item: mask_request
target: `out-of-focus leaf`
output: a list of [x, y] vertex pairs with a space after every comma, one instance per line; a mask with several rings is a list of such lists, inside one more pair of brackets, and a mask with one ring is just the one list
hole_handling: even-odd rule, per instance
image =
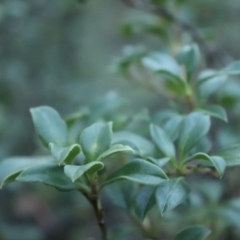
[[111, 201], [114, 205], [122, 209], [126, 210], [130, 210], [132, 205], [132, 198], [134, 197], [136, 190], [137, 190], [135, 185], [132, 183], [126, 180], [122, 180], [124, 181], [116, 182], [114, 183], [105, 187], [104, 190]]
[[210, 128], [210, 117], [202, 113], [196, 112], [194, 112], [185, 117], [183, 121], [183, 125], [181, 130], [178, 144], [181, 156], [183, 156], [189, 152], [200, 140], [201, 138], [207, 134]]
[[134, 133], [123, 131], [119, 132], [117, 132], [113, 134], [113, 139], [112, 144], [120, 144], [127, 145], [133, 148], [135, 151], [137, 153], [141, 156], [153, 156], [155, 153], [155, 146], [148, 140]]
[[60, 166], [56, 163], [40, 163], [29, 167], [21, 172], [17, 177], [16, 179], [17, 181], [26, 182], [37, 182], [42, 183], [46, 185], [51, 186], [63, 191], [68, 191], [82, 188], [76, 183], [72, 183], [68, 177], [64, 174], [64, 171], [63, 166]]
[[95, 161], [84, 165], [79, 166], [73, 165], [68, 165], [64, 166], [64, 172], [66, 175], [66, 176], [70, 178], [72, 182], [74, 182], [78, 179], [85, 173], [87, 173], [91, 175], [98, 171], [100, 171], [104, 166], [103, 162]]
[[178, 233], [174, 240], [204, 240], [210, 235], [211, 231], [207, 228], [203, 226], [194, 226], [185, 229]]
[[240, 74], [240, 61], [235, 61], [231, 63], [226, 67], [220, 71], [220, 74], [227, 75], [236, 75]]
[[222, 177], [225, 171], [226, 165], [226, 160], [225, 162], [224, 158], [217, 156], [210, 156], [204, 153], [196, 153], [188, 159], [185, 161], [188, 162], [192, 160], [205, 160], [210, 162], [215, 168], [218, 173], [219, 173], [220, 177]]
[[60, 165], [64, 163], [71, 164], [74, 160], [75, 157], [80, 153], [81, 149], [80, 145], [78, 144], [74, 144], [68, 147], [60, 147], [57, 145], [53, 143], [50, 143], [49, 145], [51, 152], [53, 156], [59, 164]]
[[154, 164], [142, 159], [135, 159], [124, 166], [109, 176], [105, 183], [103, 184], [106, 185], [110, 184], [113, 182], [125, 179], [131, 181], [147, 185], [157, 185], [162, 183], [168, 180], [168, 178], [162, 169]]
[[227, 166], [236, 166], [240, 165], [240, 144], [235, 144], [230, 146], [229, 146], [218, 151], [214, 153], [214, 155], [222, 157], [225, 161]]
[[127, 152], [134, 153], [134, 151], [131, 147], [122, 145], [121, 144], [118, 144], [111, 146], [108, 150], [104, 152], [98, 157], [96, 161], [100, 161], [108, 157], [113, 154], [121, 152]]
[[78, 111], [70, 115], [66, 118], [65, 117], [65, 121], [69, 127], [70, 126], [73, 125], [75, 122], [89, 115], [89, 109], [87, 108], [83, 108]]
[[157, 125], [151, 124], [150, 127], [151, 136], [154, 142], [157, 146], [158, 148], [165, 156], [170, 158], [173, 159], [175, 158], [175, 148], [172, 142], [164, 131], [159, 127]]
[[156, 201], [160, 211], [163, 216], [165, 214], [164, 213], [173, 209], [181, 203], [183, 202], [190, 192], [188, 185], [184, 182], [182, 178], [178, 178], [176, 179], [172, 179], [169, 181], [162, 184], [157, 188], [156, 193]]
[[225, 110], [222, 106], [216, 105], [210, 105], [208, 106], [203, 109], [197, 109], [197, 111], [203, 112], [209, 115], [210, 116], [218, 118], [226, 122], [228, 121], [227, 119], [227, 115]]
[[185, 65], [188, 75], [194, 73], [192, 72], [196, 69], [200, 62], [201, 58], [201, 56], [199, 48], [197, 44], [190, 44], [185, 46], [180, 50], [179, 56], [178, 54], [177, 59], [180, 64], [181, 64]]
[[65, 123], [56, 110], [50, 107], [46, 106], [40, 106], [42, 107], [32, 108], [30, 110], [35, 128], [38, 135], [43, 144], [47, 147], [49, 147], [49, 143], [51, 142], [56, 144], [59, 146], [67, 146], [68, 144], [68, 132], [66, 123]]
[[156, 159], [151, 157], [147, 157], [146, 160], [157, 165], [157, 166], [162, 167], [166, 165], [171, 159], [169, 158], [164, 158]]
[[144, 219], [148, 211], [152, 209], [152, 208], [156, 203], [155, 197], [155, 193], [156, 187], [150, 186], [143, 186], [137, 195], [135, 201], [135, 211], [138, 217], [142, 220]]
[[182, 124], [183, 118], [181, 115], [177, 115], [177, 114], [173, 116], [162, 126], [163, 129], [167, 134], [171, 140], [171, 141], [175, 141], [179, 136]]
[[94, 161], [104, 152], [109, 149], [111, 143], [112, 133], [112, 123], [96, 123], [83, 130], [80, 136], [80, 143], [84, 154], [88, 160], [89, 161]]
[[0, 162], [0, 188], [1, 188], [9, 183], [13, 182], [16, 178], [22, 171], [28, 167], [33, 165], [36, 163], [41, 162], [45, 162], [52, 161], [52, 158], [46, 157], [14, 157], [6, 159]]

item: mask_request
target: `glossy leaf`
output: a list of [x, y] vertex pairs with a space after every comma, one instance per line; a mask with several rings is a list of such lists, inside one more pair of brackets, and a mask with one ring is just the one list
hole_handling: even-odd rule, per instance
[[60, 116], [56, 110], [50, 107], [46, 106], [40, 106], [42, 107], [32, 108], [30, 110], [35, 128], [36, 131], [40, 139], [45, 146], [48, 147], [50, 142], [51, 142], [58, 145], [59, 146], [67, 146], [68, 144], [68, 133], [67, 126], [63, 119]]
[[148, 211], [152, 209], [152, 208], [156, 203], [155, 197], [155, 193], [156, 187], [150, 186], [143, 186], [136, 197], [135, 204], [135, 211], [138, 217], [142, 220], [144, 219]]
[[9, 183], [13, 182], [16, 178], [22, 171], [28, 167], [33, 165], [37, 162], [50, 161], [51, 159], [43, 157], [14, 157], [6, 159], [0, 162], [0, 188], [1, 188]]
[[165, 214], [164, 213], [173, 209], [181, 203], [183, 202], [190, 192], [188, 185], [184, 182], [182, 178], [177, 178], [179, 179], [172, 179], [169, 181], [162, 184], [157, 188], [156, 193], [156, 201], [160, 211], [163, 216]]
[[225, 109], [221, 106], [217, 105], [210, 105], [208, 106], [203, 109], [196, 109], [199, 111], [205, 113], [210, 116], [218, 118], [226, 122], [228, 121], [227, 116]]
[[229, 146], [220, 150], [216, 152], [215, 153], [214, 155], [222, 157], [225, 161], [227, 166], [239, 166], [240, 164], [240, 144], [236, 144]]
[[142, 159], [135, 159], [130, 162], [109, 176], [107, 180], [103, 185], [107, 185], [113, 182], [125, 179], [131, 181], [147, 185], [157, 185], [162, 183], [168, 180], [167, 176], [166, 175], [162, 169], [154, 164]]
[[57, 145], [53, 143], [50, 143], [49, 145], [51, 152], [53, 156], [59, 164], [60, 165], [64, 163], [71, 164], [74, 160], [76, 156], [80, 153], [81, 149], [79, 144], [74, 144], [68, 147], [60, 147]]
[[154, 155], [155, 151], [155, 146], [148, 140], [134, 133], [125, 131], [120, 131], [122, 132], [117, 132], [113, 134], [113, 139], [112, 144], [120, 144], [127, 145], [129, 146], [135, 150], [135, 152], [139, 154], [139, 156], [145, 156]]
[[210, 235], [211, 231], [207, 228], [203, 226], [194, 226], [185, 229], [178, 233], [174, 240], [204, 240]]
[[182, 129], [180, 133], [179, 141], [178, 145], [179, 145], [180, 154], [183, 156], [189, 152], [201, 139], [201, 138], [207, 134], [210, 128], [210, 117], [202, 113], [197, 112], [193, 112], [184, 118]]
[[151, 124], [150, 126], [150, 130], [151, 136], [154, 142], [157, 146], [160, 151], [167, 157], [172, 158], [170, 159], [175, 158], [175, 148], [172, 142], [164, 131], [159, 127], [157, 125]]
[[66, 176], [70, 178], [72, 182], [74, 182], [78, 179], [85, 173], [87, 173], [91, 175], [100, 170], [104, 167], [104, 164], [101, 162], [95, 161], [84, 165], [78, 166], [68, 165], [64, 166], [64, 172], [66, 175]]
[[80, 185], [71, 182], [69, 178], [64, 174], [63, 167], [55, 163], [39, 163], [29, 167], [23, 171], [18, 175], [16, 179], [17, 181], [26, 182], [37, 182], [42, 183], [46, 185], [51, 186], [63, 191], [68, 191], [81, 188]]
[[220, 177], [222, 177], [225, 171], [226, 167], [226, 163], [224, 159], [224, 158], [217, 156], [210, 156], [204, 153], [197, 153], [193, 155], [193, 156], [186, 160], [186, 162], [188, 162], [192, 160], [205, 160], [211, 162], [212, 164], [215, 168], [218, 173], [219, 173]]
[[104, 152], [109, 149], [111, 143], [112, 133], [112, 123], [96, 123], [83, 130], [80, 136], [80, 144], [85, 155], [89, 162], [90, 161], [94, 161]]
[[122, 145], [121, 144], [117, 144], [112, 146], [108, 149], [108, 150], [102, 153], [97, 159], [97, 161], [100, 161], [116, 153], [123, 152], [128, 152], [133, 153], [135, 152], [131, 147]]
[[201, 56], [199, 48], [197, 44], [191, 44], [184, 46], [180, 51], [180, 52], [177, 58], [177, 59], [179, 63], [185, 65], [186, 69], [188, 74], [191, 74], [197, 67], [199, 65]]

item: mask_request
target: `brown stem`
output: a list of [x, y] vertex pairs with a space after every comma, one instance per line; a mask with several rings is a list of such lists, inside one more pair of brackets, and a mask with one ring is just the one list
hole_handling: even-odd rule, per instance
[[81, 193], [85, 196], [92, 206], [98, 223], [98, 225], [100, 229], [102, 237], [102, 240], [107, 240], [107, 228], [105, 222], [104, 216], [104, 212], [102, 208], [101, 204], [99, 200], [99, 194], [97, 188], [95, 184], [92, 184], [91, 187], [91, 195], [88, 194], [84, 192]]

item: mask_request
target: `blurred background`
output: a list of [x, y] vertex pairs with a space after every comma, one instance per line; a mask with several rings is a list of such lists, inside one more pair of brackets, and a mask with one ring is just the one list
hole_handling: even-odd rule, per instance
[[[114, 62], [126, 48], [133, 45], [146, 46], [150, 49], [167, 49], [174, 54], [182, 44], [191, 42], [191, 34], [163, 18], [130, 7], [119, 0], [90, 0], [83, 4], [73, 0], [0, 0], [0, 160], [12, 156], [35, 155], [42, 151], [35, 135], [29, 112], [29, 108], [41, 105], [49, 105], [55, 108], [65, 117], [79, 110], [90, 117], [82, 125], [101, 119], [115, 119], [118, 111], [118, 121], [123, 121], [127, 114], [135, 114], [138, 128], [146, 120], [147, 116], [169, 107], [163, 97], [151, 90], [140, 86], [128, 79], [114, 73]], [[0, 191], [0, 240], [47, 240], [54, 239], [63, 240], [88, 239], [88, 237], [99, 239], [98, 227], [93, 219], [93, 214], [84, 198], [78, 192], [64, 193], [45, 186], [15, 183]], [[195, 26], [201, 35], [213, 49], [220, 49], [220, 57], [224, 61], [212, 61], [211, 66], [218, 68], [235, 59], [240, 59], [240, 0], [223, 1], [213, 0], [178, 1], [170, 0], [164, 3], [180, 19]], [[226, 177], [225, 185], [228, 184], [228, 191], [224, 190], [224, 184], [220, 185], [214, 181], [207, 191], [200, 189], [193, 200], [197, 213], [188, 209], [190, 217], [186, 222], [203, 221], [209, 213], [204, 214], [203, 209], [218, 207], [225, 220], [219, 223], [221, 231], [225, 231], [225, 239], [239, 239], [240, 235], [236, 229], [240, 227], [240, 202], [235, 199], [239, 192], [239, 185], [231, 172], [231, 177]], [[218, 146], [224, 146], [225, 142], [234, 143], [239, 140], [240, 94], [239, 79], [236, 78], [213, 99], [217, 99], [228, 108], [229, 116], [231, 122], [230, 126], [224, 125], [225, 130], [215, 137]], [[106, 197], [104, 206], [111, 226], [122, 231], [121, 224], [130, 221], [124, 212], [117, 208]], [[143, 239], [138, 235], [125, 228], [125, 237], [117, 236], [112, 239]], [[166, 228], [171, 229], [172, 217], [178, 223], [181, 219], [180, 212], [170, 216]], [[225, 194], [228, 198], [224, 204], [230, 207], [226, 210], [217, 205]], [[130, 124], [126, 129], [138, 132], [137, 127]], [[216, 190], [211, 196], [211, 188]], [[240, 172], [235, 168], [236, 175]]]

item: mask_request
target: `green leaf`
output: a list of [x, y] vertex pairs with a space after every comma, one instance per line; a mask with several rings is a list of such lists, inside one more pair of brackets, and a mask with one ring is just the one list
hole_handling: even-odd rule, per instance
[[161, 52], [155, 52], [151, 53], [142, 59], [142, 62], [144, 66], [154, 71], [154, 72], [158, 72], [169, 73], [169, 74], [178, 78], [181, 74], [180, 68], [175, 59], [168, 54]]
[[148, 140], [138, 135], [131, 132], [123, 131], [119, 132], [117, 132], [113, 134], [113, 139], [112, 144], [120, 144], [127, 145], [131, 147], [135, 150], [135, 152], [139, 154], [139, 156], [143, 157], [144, 156], [150, 156], [154, 155], [155, 151], [155, 147], [153, 143]]
[[144, 219], [148, 211], [151, 210], [156, 203], [155, 197], [155, 193], [156, 187], [150, 186], [143, 186], [136, 197], [135, 204], [135, 211], [138, 217], [142, 220]]
[[135, 152], [131, 147], [122, 145], [121, 144], [118, 144], [111, 146], [108, 150], [102, 153], [97, 159], [97, 161], [100, 161], [108, 157], [113, 154], [120, 152], [128, 152], [133, 153]]
[[216, 152], [215, 153], [214, 155], [222, 157], [226, 161], [226, 165], [229, 166], [239, 166], [240, 164], [240, 144], [235, 144], [230, 146], [229, 146], [220, 150]]
[[211, 231], [207, 228], [203, 226], [194, 226], [185, 229], [178, 233], [174, 240], [204, 240], [210, 235]]
[[47, 157], [14, 157], [6, 159], [0, 162], [0, 188], [14, 181], [15, 181], [16, 177], [25, 169], [30, 166], [34, 165], [37, 162], [49, 161], [51, 160]]
[[85, 108], [78, 109], [80, 110], [72, 114], [65, 118], [65, 121], [68, 127], [72, 126], [76, 121], [80, 121], [79, 120], [84, 118], [89, 115], [89, 109], [84, 107]]
[[164, 166], [172, 159], [168, 158], [164, 158], [156, 159], [151, 157], [147, 157], [146, 160], [152, 163], [157, 165], [158, 166], [162, 168]]
[[190, 44], [185, 46], [181, 49], [181, 50], [177, 58], [178, 62], [181, 64], [185, 65], [186, 69], [188, 74], [192, 74], [192, 72], [196, 69], [200, 62], [201, 58], [201, 56], [199, 48], [197, 44]]
[[66, 175], [66, 176], [70, 178], [72, 182], [74, 182], [78, 179], [85, 173], [87, 173], [91, 175], [100, 170], [104, 167], [104, 164], [102, 162], [94, 161], [96, 162], [91, 162], [87, 164], [79, 166], [68, 165], [64, 166], [64, 172]]
[[218, 173], [219, 173], [220, 177], [222, 177], [225, 171], [226, 167], [226, 163], [224, 159], [224, 158], [217, 156], [210, 156], [204, 153], [200, 153], [202, 152], [195, 154], [185, 161], [186, 162], [188, 162], [192, 160], [205, 160], [211, 162], [213, 166], [214, 166]]
[[96, 123], [83, 130], [80, 136], [80, 143], [83, 151], [88, 161], [94, 161], [104, 152], [109, 149], [111, 143], [112, 133], [112, 123]]
[[231, 63], [226, 67], [220, 71], [220, 74], [227, 75], [236, 75], [240, 74], [240, 61], [235, 61]]
[[209, 115], [210, 116], [218, 118], [226, 122], [228, 121], [227, 116], [225, 109], [221, 106], [217, 105], [210, 105], [208, 106], [203, 109], [197, 109], [197, 111], [199, 111]]
[[55, 163], [38, 163], [34, 165], [29, 167], [23, 171], [18, 175], [16, 179], [17, 181], [26, 182], [37, 182], [42, 183], [46, 185], [51, 186], [63, 191], [68, 191], [81, 188], [80, 185], [71, 182], [69, 178], [64, 174], [63, 167]]
[[35, 128], [36, 131], [40, 139], [47, 148], [50, 142], [57, 144], [59, 146], [64, 146], [68, 145], [68, 132], [66, 123], [64, 122], [60, 116], [57, 111], [50, 107], [46, 106], [40, 106], [42, 107], [32, 108], [30, 110]]
[[162, 184], [157, 188], [156, 193], [156, 201], [160, 211], [163, 216], [165, 212], [166, 212], [171, 210], [183, 202], [190, 192], [190, 190], [188, 186], [181, 177], [176, 179], [172, 179], [169, 181]]
[[173, 159], [175, 158], [175, 148], [172, 142], [164, 131], [159, 127], [157, 125], [151, 124], [150, 127], [151, 136], [154, 142], [157, 146], [158, 148], [165, 156], [170, 158]]
[[126, 180], [122, 180], [124, 181], [117, 182], [105, 187], [104, 190], [107, 196], [111, 201], [114, 205], [122, 209], [129, 211], [131, 211], [132, 204], [132, 200], [136, 193], [137, 187], [135, 184], [130, 182]]
[[142, 159], [135, 159], [124, 166], [109, 176], [107, 180], [104, 184], [104, 186], [109, 184], [113, 182], [125, 179], [135, 182], [147, 185], [157, 185], [162, 183], [168, 180], [168, 178], [162, 169], [154, 164]]
[[74, 160], [76, 156], [80, 153], [81, 149], [80, 145], [78, 144], [74, 144], [68, 147], [60, 147], [57, 145], [53, 143], [50, 143], [49, 145], [51, 152], [53, 156], [59, 164], [60, 165], [64, 163], [71, 164]]
[[202, 113], [196, 112], [194, 112], [185, 117], [185, 118], [183, 122], [182, 130], [181, 130], [178, 144], [179, 146], [180, 153], [182, 157], [186, 155], [201, 139], [201, 138], [207, 134], [210, 128], [210, 117]]
[[179, 136], [183, 120], [183, 117], [180, 115], [174, 114], [162, 127], [163, 129], [167, 134], [173, 143]]

